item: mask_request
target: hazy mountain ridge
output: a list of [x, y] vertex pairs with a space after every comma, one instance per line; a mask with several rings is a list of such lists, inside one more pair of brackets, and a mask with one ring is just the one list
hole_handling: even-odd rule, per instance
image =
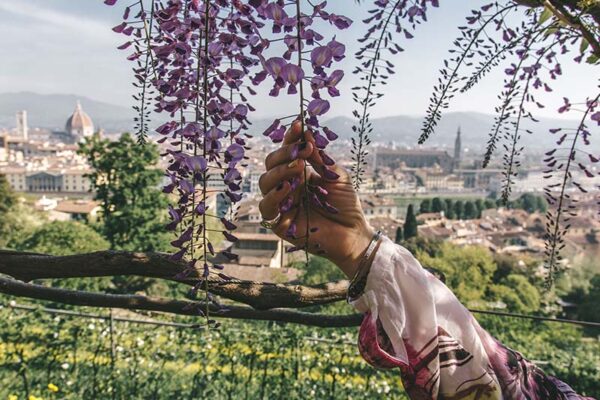
[[[494, 122], [494, 115], [485, 114], [476, 112], [449, 112], [442, 117], [435, 131], [424, 146], [438, 146], [453, 147], [457, 130], [460, 126], [462, 134], [462, 147], [478, 149], [486, 146], [489, 134]], [[414, 116], [400, 116], [373, 118], [373, 128], [372, 141], [377, 142], [392, 142], [404, 146], [416, 146], [420, 135], [423, 118]], [[532, 135], [523, 132], [520, 143], [530, 149], [544, 149], [552, 146], [557, 138], [549, 133], [549, 129], [560, 127], [575, 127], [579, 121], [543, 118], [537, 123], [526, 122], [523, 127], [533, 130]], [[327, 126], [344, 138], [353, 136], [352, 126], [355, 122], [352, 118], [338, 117], [326, 122]]]
[[[44, 95], [30, 92], [0, 94], [0, 127], [15, 127], [15, 112], [24, 109], [28, 111], [29, 126], [53, 129], [63, 129], [65, 123], [75, 107], [77, 100], [81, 102], [83, 109], [92, 117], [96, 128], [103, 128], [110, 131], [131, 131], [133, 127], [133, 120], [135, 113], [131, 108], [97, 101], [84, 96], [61, 94]], [[457, 129], [461, 126], [463, 148], [483, 148], [487, 142], [488, 134], [493, 124], [494, 116], [476, 112], [449, 112], [444, 115], [435, 132], [425, 145], [453, 147]], [[398, 115], [373, 119], [373, 142], [393, 142], [400, 145], [415, 146], [420, 133], [423, 117]], [[575, 127], [578, 121], [543, 118], [537, 123], [524, 125], [535, 131], [533, 135], [523, 133], [521, 143], [530, 149], [542, 149], [550, 147], [555, 138], [547, 132], [550, 128], [563, 127]], [[323, 123], [343, 138], [347, 139], [353, 136], [352, 127], [356, 120], [342, 116], [329, 119]], [[262, 118], [253, 121], [252, 128], [254, 135], [258, 136], [272, 123], [273, 119]], [[154, 116], [154, 126], [167, 118]]]
[[83, 109], [92, 119], [96, 128], [113, 129], [130, 129], [133, 125], [134, 111], [127, 107], [102, 102], [83, 96], [64, 94], [41, 94], [30, 92], [20, 92], [16, 93], [0, 93], [0, 127], [15, 127], [15, 113], [20, 110], [26, 110], [28, 114], [28, 122], [30, 127], [38, 127], [50, 129], [63, 129], [67, 120], [74, 110], [78, 101], [80, 101]]

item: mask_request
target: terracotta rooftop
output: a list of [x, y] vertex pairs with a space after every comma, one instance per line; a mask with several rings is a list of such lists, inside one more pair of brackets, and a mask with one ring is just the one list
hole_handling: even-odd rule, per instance
[[75, 214], [89, 214], [101, 205], [97, 202], [89, 200], [66, 200], [58, 203], [54, 211], [62, 212], [66, 213]]

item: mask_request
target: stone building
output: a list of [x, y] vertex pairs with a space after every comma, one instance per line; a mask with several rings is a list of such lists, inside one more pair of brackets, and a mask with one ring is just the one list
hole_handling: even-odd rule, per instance
[[378, 149], [374, 152], [373, 161], [374, 169], [389, 168], [393, 170], [401, 168], [409, 168], [413, 169], [439, 167], [446, 173], [450, 173], [459, 166], [462, 158], [462, 148], [461, 131], [459, 126], [454, 148], [454, 156], [450, 155], [447, 151], [443, 150], [427, 149]]

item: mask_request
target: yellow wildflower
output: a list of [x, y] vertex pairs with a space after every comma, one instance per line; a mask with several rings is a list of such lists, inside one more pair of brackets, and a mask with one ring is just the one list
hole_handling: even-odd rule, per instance
[[18, 397], [16, 395], [12, 395], [12, 394], [8, 396], [8, 400], [18, 400]]
[[49, 383], [47, 387], [48, 387], [48, 391], [49, 390], [52, 392], [58, 392], [59, 390], [59, 388], [55, 385], [53, 383]]
[[30, 395], [28, 398], [28, 400], [43, 400], [43, 398], [34, 396], [35, 395]]

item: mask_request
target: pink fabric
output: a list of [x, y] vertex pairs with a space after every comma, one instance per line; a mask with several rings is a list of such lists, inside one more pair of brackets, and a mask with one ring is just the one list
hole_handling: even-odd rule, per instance
[[398, 368], [406, 391], [411, 399], [491, 399], [514, 400], [529, 399], [533, 400], [552, 399], [576, 400], [585, 399], [578, 395], [566, 384], [553, 377], [548, 376], [518, 353], [505, 347], [486, 332], [446, 286], [422, 267], [406, 249], [384, 238], [369, 273], [363, 294], [351, 303], [360, 311], [366, 313], [359, 332], [359, 349], [364, 359], [374, 367], [386, 369]]

